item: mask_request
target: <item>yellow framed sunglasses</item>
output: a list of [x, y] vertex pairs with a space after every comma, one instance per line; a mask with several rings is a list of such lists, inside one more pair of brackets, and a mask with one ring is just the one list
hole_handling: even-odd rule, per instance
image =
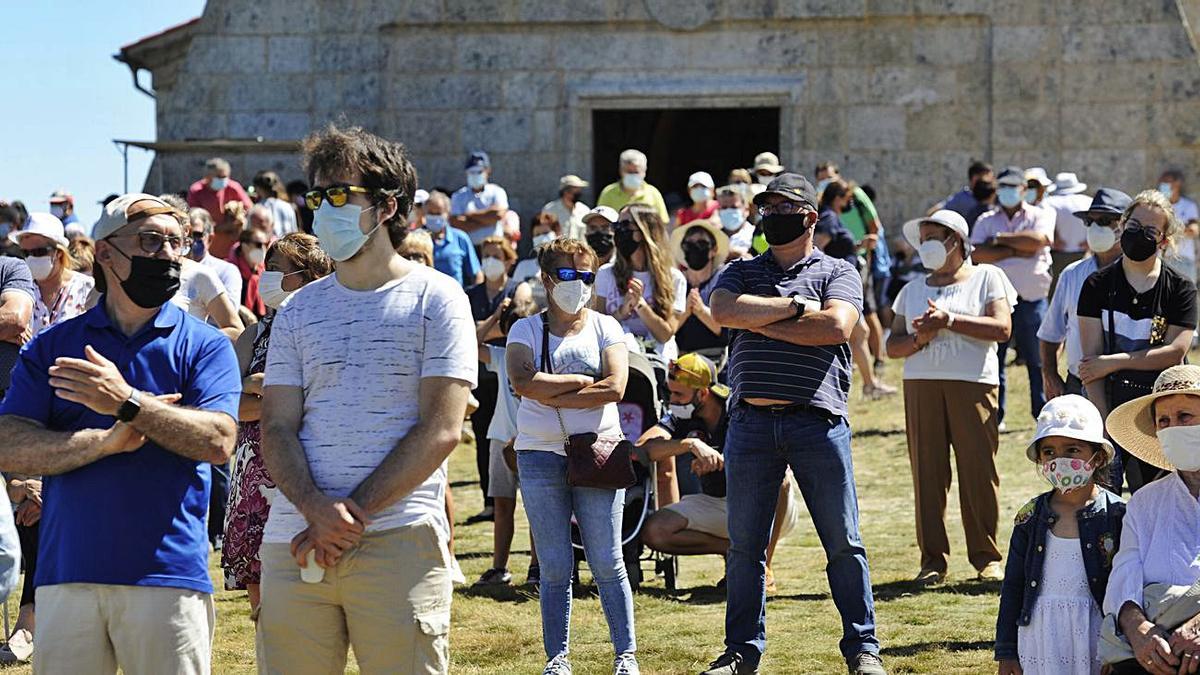
[[352, 185], [336, 185], [324, 188], [315, 188], [304, 193], [304, 200], [307, 207], [311, 210], [316, 211], [326, 199], [335, 207], [342, 207], [347, 203], [352, 193], [374, 195], [378, 190]]

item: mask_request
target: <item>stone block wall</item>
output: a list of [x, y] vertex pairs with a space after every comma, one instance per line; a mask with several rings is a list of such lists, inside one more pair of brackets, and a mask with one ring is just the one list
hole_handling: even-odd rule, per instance
[[[171, 88], [158, 90], [158, 140], [260, 137], [293, 141], [330, 120], [343, 119], [405, 143], [413, 154], [424, 186], [461, 186], [462, 160], [472, 148], [490, 151], [496, 176], [524, 217], [554, 196], [558, 175], [592, 172], [590, 110], [609, 108], [780, 105], [782, 161], [807, 173], [820, 160], [838, 161], [847, 176], [876, 187], [885, 221], [898, 223], [962, 184], [971, 159], [1078, 172], [1083, 181], [1135, 191], [1151, 184], [1167, 164], [1195, 171], [1200, 154], [1200, 61], [1187, 19], [1200, 9], [1196, 0], [655, 0], [575, 0], [210, 0]], [[203, 157], [159, 156], [152, 179], [177, 190], [196, 178]], [[299, 176], [299, 165], [289, 156], [229, 156], [240, 178], [269, 166], [289, 178]], [[760, 148], [745, 148], [746, 164]]]

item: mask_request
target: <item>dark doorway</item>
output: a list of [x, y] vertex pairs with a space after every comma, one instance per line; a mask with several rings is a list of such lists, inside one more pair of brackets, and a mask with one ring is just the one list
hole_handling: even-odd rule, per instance
[[593, 199], [605, 185], [619, 179], [618, 159], [620, 152], [628, 148], [636, 148], [646, 153], [648, 160], [647, 180], [661, 191], [669, 209], [673, 210], [687, 202], [687, 179], [695, 171], [709, 171], [718, 187], [726, 184], [730, 169], [750, 167], [756, 154], [764, 151], [779, 152], [780, 112], [778, 108], [700, 108], [696, 109], [597, 110], [592, 113], [593, 135]]

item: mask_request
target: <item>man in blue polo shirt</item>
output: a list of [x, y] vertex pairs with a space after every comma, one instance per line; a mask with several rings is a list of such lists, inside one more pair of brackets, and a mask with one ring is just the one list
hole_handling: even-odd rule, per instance
[[851, 433], [846, 419], [851, 377], [851, 356], [848, 341], [862, 309], [862, 282], [857, 270], [846, 261], [828, 257], [814, 247], [812, 232], [817, 219], [815, 190], [807, 179], [797, 174], [781, 174], [755, 199], [769, 250], [756, 258], [730, 263], [712, 296], [711, 307], [716, 322], [733, 330], [730, 347], [731, 412], [724, 450], [730, 547], [727, 565], [726, 651], [705, 671], [706, 675], [743, 675], [756, 672], [765, 647], [765, 566], [779, 486], [790, 464], [828, 558], [826, 570], [834, 602], [842, 618], [843, 634], [840, 647], [852, 675], [882, 675], [867, 557], [859, 535], [857, 501], [850, 447]]
[[482, 283], [484, 279], [480, 263], [470, 236], [465, 232], [450, 224], [450, 199], [443, 193], [434, 190], [425, 203], [422, 221], [425, 228], [430, 234], [433, 244], [433, 268], [453, 278], [465, 288]]
[[228, 462], [235, 440], [240, 378], [232, 343], [216, 329], [192, 317], [169, 302], [179, 287], [180, 259], [189, 249], [181, 214], [152, 195], [129, 194], [110, 202], [95, 226], [97, 289], [105, 293], [100, 303], [86, 313], [40, 333], [22, 350], [0, 413], [0, 470], [44, 476], [39, 563], [36, 575], [37, 620], [35, 673], [116, 673], [209, 673], [214, 615], [207, 564], [208, 543], [205, 522], [210, 490], [210, 465]]

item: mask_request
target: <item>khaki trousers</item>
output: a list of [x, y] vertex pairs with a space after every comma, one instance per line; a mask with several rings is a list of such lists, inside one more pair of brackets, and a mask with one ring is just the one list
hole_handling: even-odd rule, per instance
[[999, 478], [995, 463], [998, 446], [998, 388], [993, 385], [956, 381], [924, 380], [904, 380], [904, 393], [907, 440], [914, 485], [917, 541], [921, 552], [921, 568], [946, 574], [950, 550], [944, 518], [951, 481], [950, 450], [953, 445], [963, 523], [970, 562], [978, 570], [1002, 558], [997, 546]]
[[449, 667], [449, 628], [452, 591], [447, 544], [432, 524], [424, 523], [364, 535], [359, 545], [346, 553], [334, 568], [327, 569], [321, 583], [309, 584], [300, 580], [300, 569], [286, 544], [263, 544], [259, 552], [262, 564], [261, 612], [258, 623], [259, 673], [294, 675], [344, 673], [348, 646], [352, 646], [362, 674], [447, 674]]
[[33, 673], [50, 675], [115, 674], [119, 668], [128, 675], [155, 675], [166, 673], [185, 675], [206, 675], [211, 672], [211, 649], [215, 620], [211, 594], [176, 588], [77, 583], [40, 586], [36, 591], [37, 624]]

